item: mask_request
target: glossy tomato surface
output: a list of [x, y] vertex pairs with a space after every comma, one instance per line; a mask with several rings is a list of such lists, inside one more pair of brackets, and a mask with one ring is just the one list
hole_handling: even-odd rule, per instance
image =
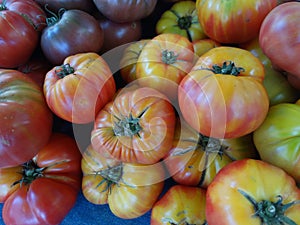
[[0, 169], [0, 180], [1, 190], [0, 198], [4, 204], [2, 214], [5, 224], [21, 224], [25, 225], [44, 224], [59, 224], [75, 204], [78, 192], [80, 190], [81, 178], [81, 169], [80, 165], [81, 159], [81, 155], [77, 147], [75, 140], [65, 134], [53, 133], [49, 141], [38, 153], [35, 157], [23, 164], [13, 167]]

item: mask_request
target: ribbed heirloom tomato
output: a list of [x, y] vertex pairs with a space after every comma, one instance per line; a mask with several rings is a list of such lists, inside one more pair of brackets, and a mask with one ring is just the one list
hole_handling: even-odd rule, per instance
[[66, 58], [61, 66], [55, 66], [46, 74], [43, 87], [46, 100], [51, 110], [59, 117], [70, 122], [81, 124], [93, 122], [98, 112], [107, 102], [111, 100], [116, 90], [116, 85], [111, 71], [107, 63], [102, 57], [95, 53], [89, 52], [91, 53], [80, 53], [75, 55], [71, 55]]
[[188, 74], [183, 79], [179, 84], [178, 97], [180, 110], [185, 120], [196, 130], [203, 135], [216, 138], [236, 138], [251, 133], [262, 123], [265, 118], [269, 108], [269, 98], [265, 88], [262, 83], [265, 75], [263, 64], [253, 55], [248, 51], [240, 48], [223, 46], [213, 48], [201, 56]]
[[132, 88], [124, 89], [98, 113], [94, 125], [91, 136], [91, 142], [94, 149], [101, 154], [109, 155], [111, 157], [125, 162], [147, 164], [152, 164], [157, 162], [165, 156], [172, 146], [173, 137], [175, 126], [175, 112], [172, 105], [166, 97], [155, 89], [145, 87]]

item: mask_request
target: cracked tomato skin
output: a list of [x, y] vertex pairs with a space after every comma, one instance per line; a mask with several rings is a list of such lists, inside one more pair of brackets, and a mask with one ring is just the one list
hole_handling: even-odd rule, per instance
[[46, 145], [51, 135], [53, 122], [53, 115], [46, 103], [41, 87], [23, 73], [19, 71], [10, 69], [0, 69], [0, 124], [0, 167], [6, 167], [18, 165], [28, 160], [36, 155], [40, 148]]
[[[45, 147], [41, 148], [37, 155], [25, 164], [21, 164], [17, 166], [0, 169], [0, 201], [4, 202], [2, 214], [5, 225], [6, 224], [39, 225], [52, 225], [59, 224], [65, 217], [75, 204], [81, 185], [81, 154], [74, 139], [65, 134], [57, 133], [53, 133], [48, 143]], [[31, 166], [25, 169], [25, 165], [35, 165], [37, 169], [33, 171]], [[35, 173], [39, 175], [34, 176]]]
[[101, 154], [108, 154], [112, 157], [125, 162], [148, 164], [156, 163], [165, 156], [170, 149], [172, 144], [175, 127], [175, 112], [172, 105], [164, 95], [154, 89], [146, 87], [139, 87], [131, 89], [124, 89], [97, 114], [93, 129], [91, 135], [91, 141], [93, 148]]
[[[235, 161], [221, 169], [207, 189], [206, 202], [206, 218], [209, 225], [231, 225], [235, 224], [252, 225], [261, 225], [262, 223], [260, 217], [254, 215], [256, 212], [255, 208], [251, 202], [244, 195], [248, 195], [252, 197], [253, 201], [260, 202], [264, 200], [270, 203], [275, 203], [282, 197], [282, 204], [286, 204], [294, 202], [284, 213], [284, 216], [292, 220], [298, 225], [300, 222], [299, 212], [300, 208], [300, 191], [296, 184], [294, 179], [283, 170], [273, 165], [260, 160], [250, 159], [243, 159], [241, 160]], [[270, 225], [277, 224], [275, 223], [282, 224], [274, 217], [268, 218], [269, 222], [264, 224]], [[276, 211], [278, 216], [280, 212]], [[294, 224], [292, 223], [284, 223], [287, 224]]]

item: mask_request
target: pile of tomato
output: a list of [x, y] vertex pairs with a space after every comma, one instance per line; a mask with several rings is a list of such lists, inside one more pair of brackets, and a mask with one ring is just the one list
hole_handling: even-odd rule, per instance
[[[79, 192], [92, 204], [108, 205], [113, 216], [129, 220], [151, 213], [150, 224], [203, 225], [262, 224], [270, 225], [283, 224], [293, 225], [300, 224], [300, 144], [300, 1], [254, 0], [147, 0], [143, 1], [87, 0], [78, 1], [28, 0], [0, 0], [0, 198], [3, 222], [8, 225], [23, 224], [60, 224], [74, 206]], [[173, 180], [172, 185], [166, 187], [166, 180]]]

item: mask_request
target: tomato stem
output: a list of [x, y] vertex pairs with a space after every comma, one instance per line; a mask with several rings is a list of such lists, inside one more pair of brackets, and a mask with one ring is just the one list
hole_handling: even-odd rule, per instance
[[45, 11], [51, 15], [50, 17], [46, 18], [46, 22], [47, 26], [51, 26], [55, 24], [59, 21], [66, 10], [67, 9], [61, 8], [59, 9], [57, 14], [56, 14], [50, 10], [48, 8], [48, 4], [47, 4], [43, 7], [45, 7]]
[[74, 71], [75, 71], [73, 67], [71, 67], [69, 63], [65, 64], [62, 64], [64, 65], [58, 66], [56, 67], [55, 70], [56, 75], [60, 78], [62, 78], [70, 74], [74, 73]]
[[255, 212], [253, 216], [258, 217], [260, 218], [261, 222], [261, 224], [266, 225], [281, 225], [285, 224], [290, 225], [297, 225], [294, 221], [284, 215], [285, 211], [292, 206], [296, 204], [300, 204], [300, 200], [287, 203], [288, 204], [283, 204], [283, 198], [281, 195], [277, 195], [278, 201], [274, 202], [267, 200], [262, 200], [258, 202], [251, 196], [244, 191], [240, 189], [237, 190], [254, 206]]
[[176, 62], [178, 55], [175, 55], [175, 53], [173, 51], [163, 50], [162, 55], [162, 61], [167, 64], [169, 65], [170, 64], [174, 64]]
[[240, 67], [236, 67], [234, 63], [235, 62], [230, 61], [226, 61], [221, 65], [223, 66], [216, 65], [216, 64], [211, 67], [213, 68], [208, 70], [210, 70], [216, 74], [232, 75], [236, 76], [240, 74], [240, 72], [244, 72], [245, 70], [244, 68]]

